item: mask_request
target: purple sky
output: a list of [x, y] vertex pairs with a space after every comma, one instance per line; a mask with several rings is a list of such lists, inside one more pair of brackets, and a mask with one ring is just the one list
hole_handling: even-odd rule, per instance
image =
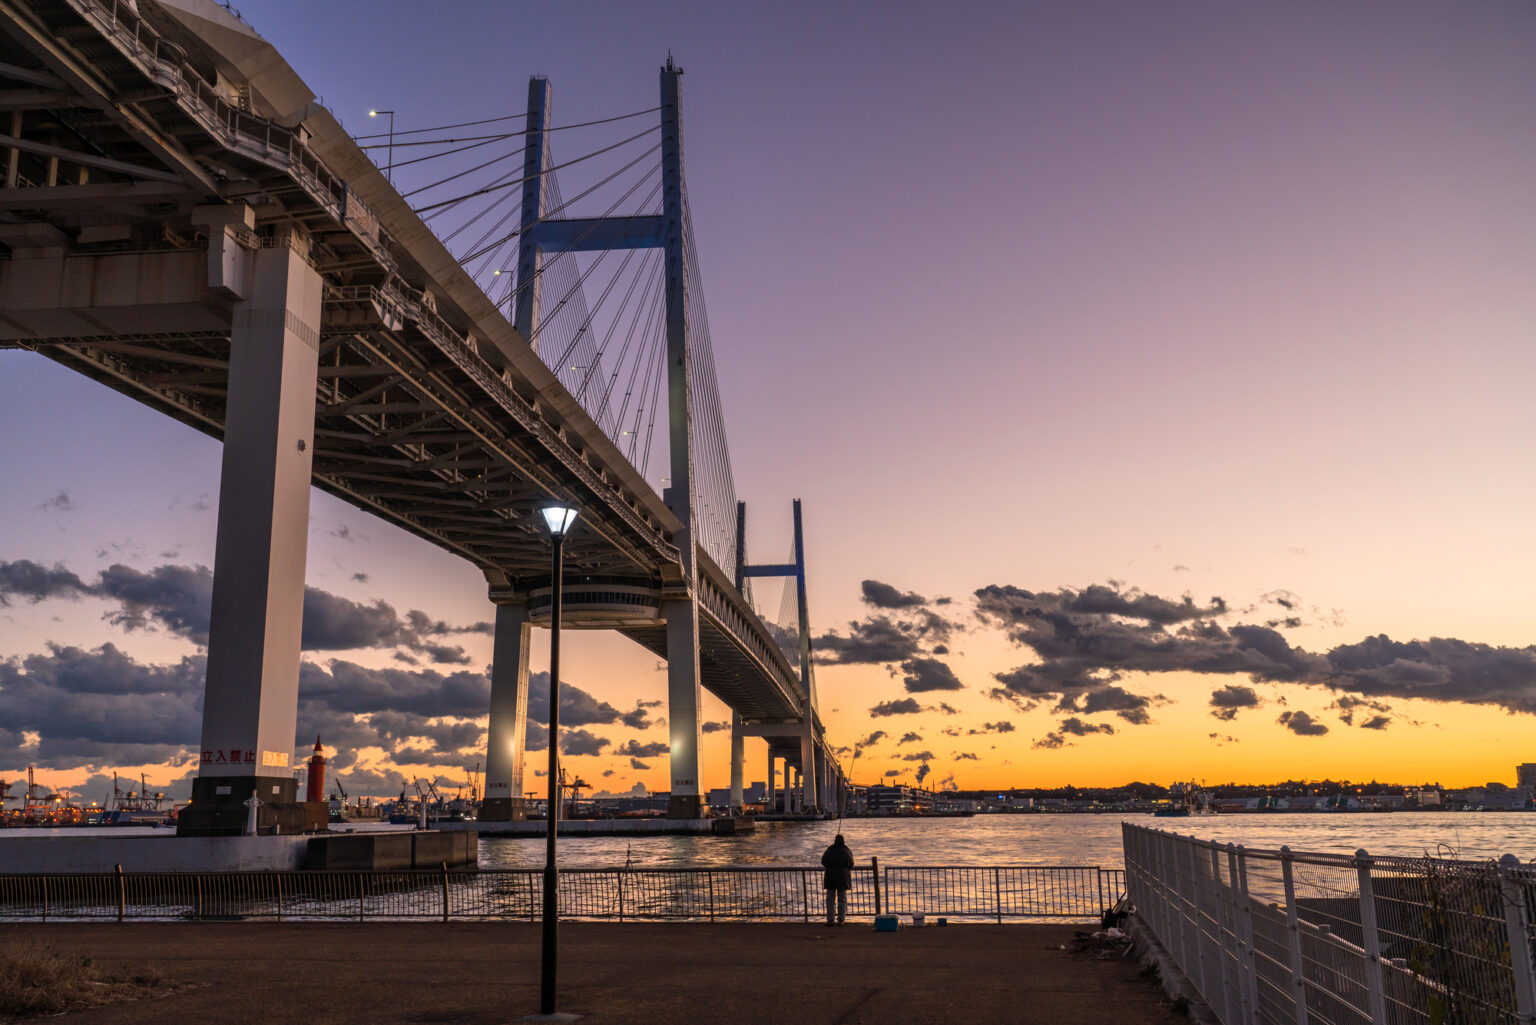
[[[971, 592], [994, 583], [1044, 592], [1113, 580], [1156, 594], [1247, 607], [1282, 589], [1313, 611], [1285, 637], [1313, 653], [1384, 632], [1399, 640], [1440, 636], [1521, 649], [1530, 644], [1531, 531], [1536, 311], [1536, 8], [1520, 4], [741, 4], [251, 3], [240, 8], [352, 131], [377, 131], [368, 108], [394, 108], [399, 130], [520, 112], [530, 73], [552, 78], [556, 124], [654, 106], [657, 67], [671, 50], [684, 75], [687, 169], [739, 493], [750, 503], [754, 557], [776, 560], [787, 545], [790, 497], [805, 499], [813, 614], [821, 630], [863, 618], [862, 579], [956, 600], [955, 615], [969, 625]], [[1503, 777], [1536, 753], [1536, 727], [1495, 707], [1409, 701], [1392, 729], [1299, 736], [1262, 708], [1209, 734], [1208, 695], [1227, 679], [1174, 672], [1120, 682], [1167, 698], [1148, 725], [1054, 749], [1030, 746], [1058, 726], [1049, 706], [1020, 714], [982, 694], [1032, 655], [997, 630], [972, 625], [946, 659], [966, 687], [950, 697], [967, 727], [1010, 714], [1018, 730], [955, 772], [962, 786], [1153, 774]], [[33, 356], [0, 352], [0, 430], [14, 442], [4, 450], [0, 559], [60, 560], [85, 577], [108, 564], [211, 563], [218, 466], [215, 444]], [[316, 496], [311, 585], [469, 623], [489, 614], [476, 572], [332, 500]], [[0, 608], [0, 657], [110, 640], [150, 663], [193, 651], [182, 638], [110, 628], [92, 603]], [[867, 707], [903, 694], [901, 675], [877, 664], [821, 669], [822, 706], [843, 744], [868, 731]], [[585, 639], [595, 669], [569, 678], [618, 706], [660, 689], [661, 674], [621, 641]], [[1260, 695], [1321, 718], [1334, 693], [1299, 684]], [[1188, 754], [1164, 771], [1144, 764], [1171, 745]], [[950, 721], [912, 719], [932, 738]], [[612, 776], [661, 785], [657, 771]], [[955, 751], [934, 749], [939, 779]], [[489, 642], [465, 642], [483, 665]]]

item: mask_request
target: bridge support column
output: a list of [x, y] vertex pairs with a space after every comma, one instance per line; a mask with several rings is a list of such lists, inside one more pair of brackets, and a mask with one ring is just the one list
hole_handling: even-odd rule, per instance
[[497, 601], [490, 698], [484, 801], [479, 816], [481, 821], [521, 821], [525, 819], [523, 780], [527, 717], [531, 629], [526, 602]]
[[732, 728], [730, 762], [730, 803], [732, 814], [739, 814], [744, 804], [744, 737], [741, 731], [742, 722], [740, 714], [733, 711], [731, 721]]
[[818, 802], [816, 788], [815, 757], [815, 745], [810, 726], [809, 723], [801, 737], [801, 810], [809, 812], [817, 810]]
[[247, 830], [248, 798], [258, 797], [257, 831], [303, 831], [304, 817], [290, 765], [295, 739], [322, 288], [322, 278], [305, 260], [306, 240], [294, 237], [289, 245], [252, 252], [248, 287], [234, 309], [199, 773], [193, 782], [193, 803], [178, 816], [179, 835], [239, 835]]
[[703, 817], [700, 782], [701, 688], [698, 647], [699, 633], [697, 603], [691, 598], [664, 602], [662, 610], [667, 622], [668, 663], [668, 714], [670, 734], [670, 793], [668, 819], [695, 819]]

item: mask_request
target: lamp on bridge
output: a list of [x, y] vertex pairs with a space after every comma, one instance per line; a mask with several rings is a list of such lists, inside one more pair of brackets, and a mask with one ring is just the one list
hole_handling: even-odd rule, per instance
[[556, 1015], [555, 1008], [557, 954], [558, 878], [556, 865], [557, 827], [559, 815], [558, 730], [559, 665], [563, 571], [563, 540], [577, 518], [578, 510], [573, 507], [554, 504], [541, 509], [552, 539], [552, 560], [550, 622], [551, 631], [548, 728], [548, 776], [549, 796], [546, 814], [546, 859], [543, 877], [540, 1010], [536, 1020], [569, 1020], [576, 1016]]
[[386, 176], [392, 183], [393, 143], [395, 110], [378, 110], [370, 109], [367, 114], [371, 118], [387, 115], [389, 119]]

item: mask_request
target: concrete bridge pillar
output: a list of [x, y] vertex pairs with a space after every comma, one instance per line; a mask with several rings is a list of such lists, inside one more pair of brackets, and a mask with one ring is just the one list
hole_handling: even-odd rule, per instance
[[[302, 831], [305, 822], [290, 764], [295, 738], [322, 289], [322, 277], [307, 263], [307, 240], [295, 234], [283, 245], [238, 254], [249, 272], [224, 284], [241, 299], [234, 307], [199, 771], [193, 783], [193, 803], [177, 818], [180, 835], [240, 834], [246, 830], [248, 798], [259, 798], [257, 830]], [[229, 242], [221, 225], [210, 246]]]
[[742, 722], [740, 714], [733, 711], [731, 718], [732, 733], [731, 738], [730, 771], [730, 802], [732, 813], [737, 813], [744, 804], [744, 737], [741, 731]]
[[815, 754], [815, 745], [809, 720], [801, 737], [801, 757], [800, 764], [801, 800], [802, 810], [809, 811], [817, 808], [818, 800], [816, 790], [816, 775], [814, 770]]
[[488, 731], [485, 793], [479, 818], [484, 821], [522, 821], [525, 817], [523, 781], [527, 717], [531, 628], [526, 602], [498, 599], [494, 596], [496, 611]]
[[668, 817], [672, 819], [695, 819], [703, 817], [700, 750], [701, 727], [700, 714], [702, 692], [698, 648], [699, 629], [697, 603], [691, 598], [665, 601], [661, 610], [666, 619], [668, 644], [668, 713], [670, 736], [670, 794]]

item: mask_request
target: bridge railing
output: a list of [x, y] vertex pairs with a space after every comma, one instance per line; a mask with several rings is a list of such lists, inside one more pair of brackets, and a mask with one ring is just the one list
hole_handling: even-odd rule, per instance
[[1533, 964], [1531, 923], [1536, 907], [1536, 873], [1508, 856], [1499, 863], [1425, 858], [1374, 858], [1361, 851], [1353, 855], [1256, 850], [1124, 824], [1123, 837], [1129, 900], [1138, 916], [1224, 1025], [1253, 1022], [1400, 1025], [1423, 1023], [1529, 1023], [1536, 1019], [1536, 968]]
[[[0, 921], [118, 920], [251, 920], [538, 919], [542, 914], [542, 869], [444, 869], [197, 873], [0, 874]], [[818, 867], [723, 866], [674, 868], [563, 869], [560, 874], [561, 917], [592, 920], [813, 921], [825, 916], [823, 870]], [[854, 870], [847, 913], [863, 919], [880, 914], [946, 916], [962, 920], [1096, 919], [1123, 896], [1123, 872], [1092, 867], [884, 867], [874, 859]]]

